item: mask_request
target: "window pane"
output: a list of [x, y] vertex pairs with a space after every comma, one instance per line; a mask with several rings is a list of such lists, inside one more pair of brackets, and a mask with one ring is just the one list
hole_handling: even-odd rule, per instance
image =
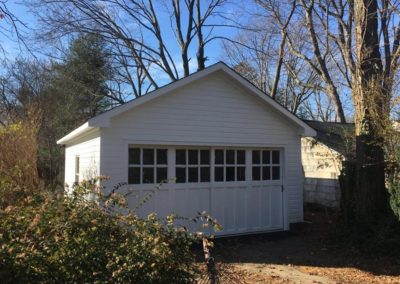
[[263, 151], [262, 154], [262, 163], [265, 164], [270, 164], [270, 151]]
[[260, 171], [261, 173], [261, 167], [253, 167], [252, 170], [252, 179], [255, 180], [260, 180], [261, 178]]
[[262, 174], [263, 180], [270, 180], [271, 178], [270, 168], [268, 165], [267, 167], [263, 167]]
[[167, 168], [157, 168], [157, 183], [166, 182], [167, 182]]
[[191, 166], [188, 170], [188, 182], [198, 182], [198, 167], [192, 168]]
[[260, 164], [260, 151], [257, 150], [253, 150], [252, 153], [252, 163], [255, 164]]
[[140, 148], [129, 148], [129, 164], [133, 164], [140, 165]]
[[237, 181], [244, 181], [245, 179], [245, 167], [237, 167]]
[[154, 163], [154, 149], [143, 149], [143, 164], [148, 165], [153, 165]]
[[186, 168], [176, 168], [176, 183], [185, 183], [186, 181]]
[[280, 162], [280, 152], [278, 151], [272, 151], [272, 163], [275, 164], [279, 164]]
[[214, 176], [215, 181], [224, 181], [224, 168], [222, 167], [215, 167], [215, 178]]
[[179, 149], [181, 150], [176, 150], [176, 164], [179, 165], [186, 165], [186, 150]]
[[235, 151], [233, 150], [226, 150], [226, 164], [235, 164], [234, 155], [235, 155]]
[[129, 167], [128, 170], [128, 184], [140, 184], [140, 167]]
[[205, 165], [209, 165], [210, 163], [210, 151], [208, 150], [201, 150], [200, 153], [200, 164]]
[[215, 164], [224, 164], [224, 151], [222, 150], [215, 150]]
[[79, 156], [75, 156], [75, 183], [79, 183], [80, 173], [80, 158]]
[[143, 183], [154, 183], [154, 168], [144, 168], [142, 169], [143, 173]]
[[157, 164], [160, 165], [167, 165], [167, 149], [157, 149]]
[[210, 167], [201, 167], [200, 172], [200, 181], [203, 182], [210, 182]]
[[226, 181], [234, 181], [235, 179], [235, 167], [226, 167]]
[[238, 150], [237, 153], [237, 164], [243, 164], [241, 165], [245, 164], [245, 151], [243, 150]]
[[272, 179], [275, 180], [280, 180], [280, 167], [276, 166], [275, 166], [273, 167], [272, 168]]
[[198, 163], [198, 150], [189, 150], [188, 152], [188, 156], [189, 164], [192, 165], [197, 165]]

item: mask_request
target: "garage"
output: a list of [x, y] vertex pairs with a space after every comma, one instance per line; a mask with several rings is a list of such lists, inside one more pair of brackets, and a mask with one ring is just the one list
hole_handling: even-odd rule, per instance
[[[315, 131], [302, 121], [259, 90], [223, 63], [218, 63], [212, 66], [91, 119], [86, 123], [57, 142], [66, 146], [65, 181], [68, 186], [75, 181], [89, 178], [95, 174], [110, 176], [110, 180], [105, 185], [107, 190], [119, 183], [125, 183], [125, 189], [132, 191], [129, 202], [134, 209], [146, 196], [153, 195], [136, 211], [143, 216], [155, 212], [161, 218], [171, 213], [188, 218], [195, 217], [198, 212], [207, 212], [222, 225], [223, 230], [215, 233], [221, 236], [289, 230], [289, 223], [303, 221], [303, 201], [302, 188], [303, 178], [301, 162], [301, 137], [315, 135]], [[193, 230], [209, 230], [191, 224]]]

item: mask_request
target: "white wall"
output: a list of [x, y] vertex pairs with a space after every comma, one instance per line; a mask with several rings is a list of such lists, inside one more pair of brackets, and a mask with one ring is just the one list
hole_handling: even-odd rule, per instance
[[75, 180], [75, 158], [78, 154], [80, 161], [80, 180], [87, 179], [100, 174], [100, 131], [96, 130], [98, 131], [93, 131], [84, 136], [77, 139], [66, 145], [65, 152], [65, 183], [71, 187]]
[[283, 147], [285, 168], [284, 176], [286, 180], [285, 188], [288, 196], [288, 210], [290, 222], [303, 221], [303, 206], [301, 157], [299, 129], [260, 99], [255, 97], [222, 72], [216, 72], [202, 79], [192, 83], [176, 91], [137, 107], [112, 119], [110, 127], [101, 129], [101, 174], [110, 176], [109, 187], [119, 182], [127, 182], [128, 144], [191, 145], [257, 147]]

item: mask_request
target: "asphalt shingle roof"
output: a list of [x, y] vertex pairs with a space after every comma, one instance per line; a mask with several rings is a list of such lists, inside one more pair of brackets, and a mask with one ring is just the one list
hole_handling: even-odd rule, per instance
[[333, 149], [343, 155], [346, 156], [349, 152], [354, 135], [354, 123], [345, 123], [327, 122], [307, 120], [302, 120], [306, 123], [311, 127], [317, 131], [317, 136], [314, 138], [318, 141]]

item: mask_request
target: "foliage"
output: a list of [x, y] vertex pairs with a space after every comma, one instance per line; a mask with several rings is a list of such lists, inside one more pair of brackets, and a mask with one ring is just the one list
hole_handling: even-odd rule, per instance
[[390, 206], [393, 212], [400, 222], [400, 134], [398, 131], [398, 125], [395, 124], [393, 131], [389, 132], [386, 136], [386, 151], [387, 155], [386, 159], [387, 161], [386, 165], [387, 185], [390, 196]]
[[[38, 153], [38, 162], [39, 177], [50, 187], [62, 186], [61, 176], [64, 162], [63, 149], [56, 144], [57, 140], [92, 117], [104, 111], [110, 107], [110, 93], [107, 84], [112, 75], [109, 53], [103, 39], [99, 36], [82, 34], [72, 40], [64, 58], [60, 62], [46, 61], [33, 61], [18, 59], [7, 67], [7, 71], [0, 80], [0, 110], [4, 111], [7, 123], [24, 120], [33, 104], [41, 113], [40, 122], [37, 127]], [[0, 118], [4, 119], [2, 114]]]
[[398, 219], [400, 220], [400, 178], [399, 173], [398, 173], [391, 175], [391, 179], [388, 184], [388, 188], [390, 196], [390, 204], [391, 208]]
[[133, 212], [126, 212], [126, 200], [124, 195], [114, 192], [107, 196], [103, 195], [97, 180], [81, 182], [70, 196], [45, 194], [36, 194], [27, 198], [25, 207], [10, 206], [0, 211], [0, 277], [4, 283], [115, 283], [192, 283], [197, 274], [194, 265], [194, 256], [189, 248], [200, 237], [184, 228], [176, 228], [175, 217], [170, 215], [163, 222], [153, 213], [145, 219], [140, 218]]
[[385, 162], [386, 184], [387, 189], [385, 193], [390, 204], [381, 214], [377, 214], [370, 217], [369, 222], [362, 222], [355, 217], [356, 213], [355, 208], [358, 196], [355, 189], [356, 177], [356, 162], [352, 159], [344, 161], [340, 177], [341, 193], [341, 212], [344, 222], [339, 224], [335, 231], [334, 235], [345, 245], [352, 247], [356, 247], [370, 254], [378, 255], [395, 256], [399, 254], [398, 244], [400, 240], [400, 154], [399, 150], [400, 134], [393, 125], [388, 125], [383, 135], [385, 138]]
[[10, 204], [19, 203], [25, 197], [31, 194], [39, 184], [37, 169], [37, 149], [38, 147], [36, 139], [37, 127], [37, 119], [38, 115], [33, 109], [29, 111], [31, 118], [20, 122], [0, 127], [0, 194], [2, 198], [0, 200], [0, 208], [4, 208]]
[[110, 55], [105, 42], [99, 35], [93, 34], [82, 34], [71, 42], [68, 51], [62, 63], [52, 65], [52, 67], [56, 74], [51, 87], [58, 93], [63, 95], [74, 101], [71, 105], [73, 111], [75, 127], [92, 117], [104, 112], [112, 103], [108, 97], [109, 89], [106, 82], [112, 77], [112, 70], [110, 62]]

